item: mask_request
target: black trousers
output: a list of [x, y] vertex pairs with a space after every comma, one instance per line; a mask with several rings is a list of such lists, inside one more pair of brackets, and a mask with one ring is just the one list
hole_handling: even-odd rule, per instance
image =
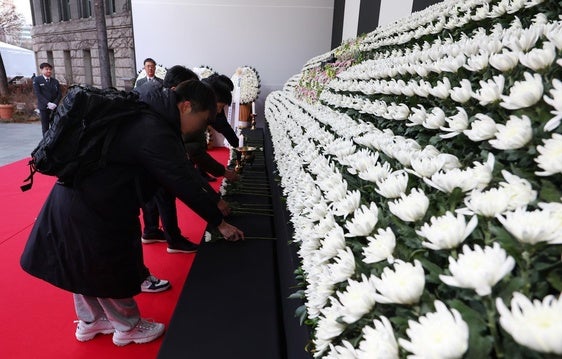
[[176, 200], [174, 196], [170, 194], [162, 187], [160, 187], [155, 194], [152, 199], [147, 202], [143, 207], [144, 233], [148, 234], [157, 232], [159, 228], [159, 217], [161, 218], [164, 231], [165, 238], [168, 244], [180, 239], [181, 233], [178, 224], [176, 204]]
[[40, 117], [42, 128], [42, 133], [45, 134], [49, 128], [51, 115], [52, 111], [48, 109], [44, 109], [40, 110]]

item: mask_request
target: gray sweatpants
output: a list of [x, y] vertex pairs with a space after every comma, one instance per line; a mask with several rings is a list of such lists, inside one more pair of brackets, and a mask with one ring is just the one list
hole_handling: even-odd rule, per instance
[[128, 331], [134, 328], [140, 319], [140, 312], [135, 300], [132, 298], [117, 299], [93, 297], [79, 294], [73, 294], [75, 309], [78, 319], [87, 322], [93, 322], [105, 315], [114, 328], [119, 331]]

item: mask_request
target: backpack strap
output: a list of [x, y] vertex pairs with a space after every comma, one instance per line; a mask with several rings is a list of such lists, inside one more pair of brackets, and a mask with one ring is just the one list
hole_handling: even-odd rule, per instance
[[34, 175], [37, 171], [34, 165], [34, 163], [33, 159], [28, 162], [29, 170], [30, 168], [30, 173], [28, 177], [22, 181], [24, 182], [24, 183], [29, 181], [30, 182], [21, 186], [20, 187], [21, 191], [24, 192], [32, 188]]

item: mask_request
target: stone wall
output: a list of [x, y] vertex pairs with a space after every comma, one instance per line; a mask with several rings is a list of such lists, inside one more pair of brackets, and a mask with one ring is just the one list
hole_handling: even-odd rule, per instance
[[[37, 24], [32, 28], [33, 49], [36, 55], [37, 65], [43, 62], [52, 62], [55, 76], [60, 82], [69, 85], [73, 83], [84, 83], [96, 86], [101, 86], [98, 49], [94, 17], [79, 18], [75, 8], [71, 8], [71, 20], [42, 24], [41, 13], [35, 12]], [[132, 19], [130, 10], [126, 6], [120, 12], [106, 16], [107, 32], [113, 85], [120, 89], [131, 89], [136, 75]], [[58, 20], [58, 13], [53, 13], [53, 21]]]

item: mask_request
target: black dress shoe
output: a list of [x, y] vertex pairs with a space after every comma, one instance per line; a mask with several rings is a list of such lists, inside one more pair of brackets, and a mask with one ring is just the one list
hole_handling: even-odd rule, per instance
[[162, 230], [158, 230], [155, 232], [143, 232], [142, 236], [141, 237], [142, 243], [147, 244], [159, 242], [166, 242], [165, 235], [164, 237], [164, 233]]
[[188, 239], [182, 236], [180, 237], [182, 238], [175, 239], [172, 241], [168, 243], [167, 253], [193, 253], [197, 252], [198, 248], [198, 245], [189, 241]]

